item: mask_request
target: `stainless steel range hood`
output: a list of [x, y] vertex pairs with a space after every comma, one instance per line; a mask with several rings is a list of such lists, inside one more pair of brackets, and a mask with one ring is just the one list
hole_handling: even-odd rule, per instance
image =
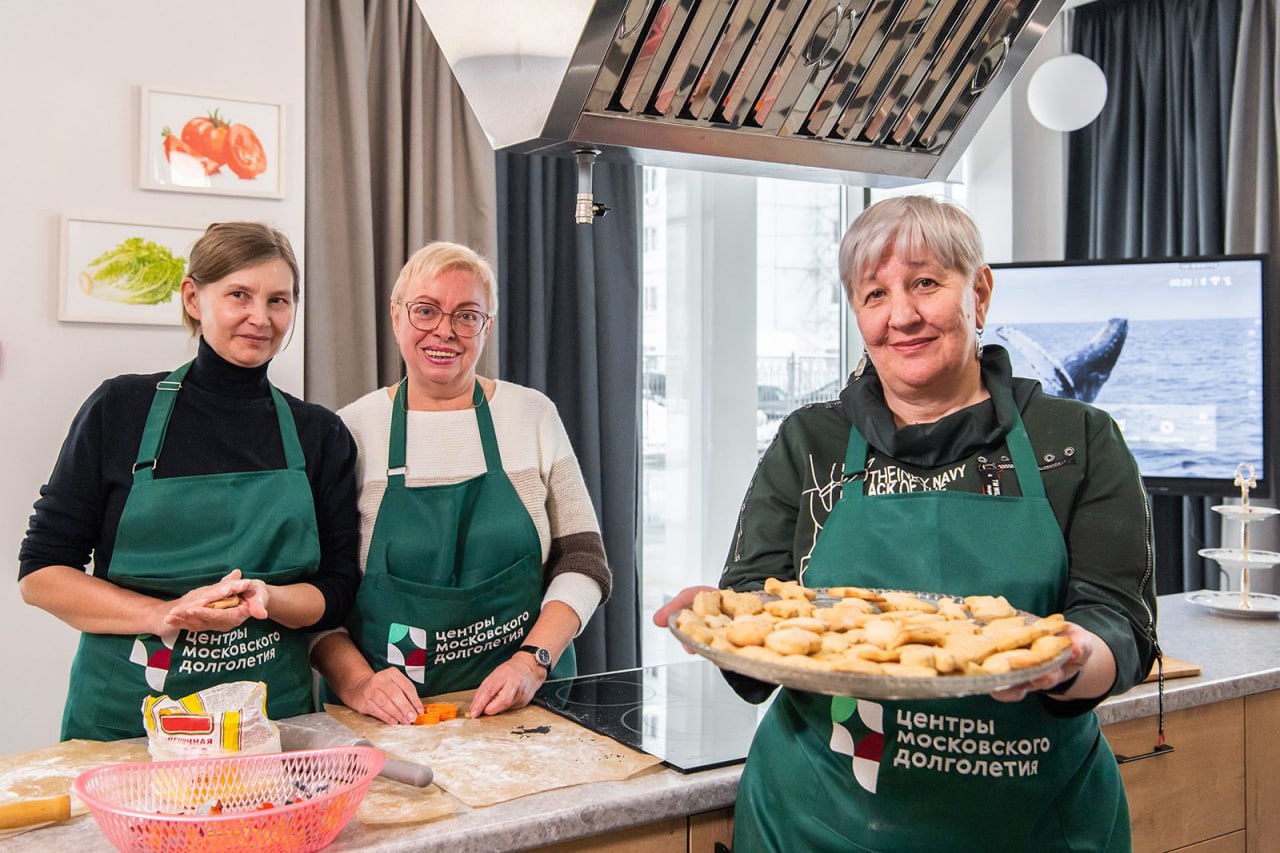
[[[586, 146], [600, 149], [603, 157], [647, 164], [785, 177], [806, 177], [875, 186], [944, 179], [1066, 0], [520, 0], [487, 0], [417, 0], [494, 148], [541, 154], [569, 154]], [[522, 56], [476, 45], [505, 28], [524, 51]], [[562, 41], [561, 54], [537, 44], [539, 29]], [[521, 23], [514, 16], [532, 11], [537, 19]]]

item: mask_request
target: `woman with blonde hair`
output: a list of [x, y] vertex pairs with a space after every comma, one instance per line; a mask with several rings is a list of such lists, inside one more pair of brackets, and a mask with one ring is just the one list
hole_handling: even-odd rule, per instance
[[362, 583], [347, 631], [329, 633], [315, 644], [311, 659], [332, 692], [346, 705], [390, 723], [410, 723], [423, 709], [421, 697], [477, 688], [469, 711], [474, 717], [525, 706], [545, 679], [576, 674], [571, 643], [608, 593], [611, 580], [596, 519], [575, 455], [553, 403], [533, 389], [476, 375], [476, 363], [496, 321], [498, 294], [494, 272], [486, 260], [465, 246], [435, 241], [411, 256], [394, 286], [389, 310], [407, 376], [393, 387], [375, 390], [339, 411], [359, 447]]

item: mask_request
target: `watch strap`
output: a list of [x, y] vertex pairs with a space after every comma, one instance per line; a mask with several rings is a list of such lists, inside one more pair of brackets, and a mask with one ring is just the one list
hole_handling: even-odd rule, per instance
[[551, 663], [551, 656], [549, 651], [544, 648], [532, 645], [522, 645], [516, 651], [530, 654], [538, 665], [542, 666], [547, 673], [550, 673]]

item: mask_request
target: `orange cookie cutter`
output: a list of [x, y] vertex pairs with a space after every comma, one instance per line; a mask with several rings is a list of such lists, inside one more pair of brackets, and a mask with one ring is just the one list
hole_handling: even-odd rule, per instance
[[424, 706], [424, 711], [415, 718], [413, 725], [433, 725], [456, 718], [459, 712], [456, 705], [445, 703], [430, 703]]

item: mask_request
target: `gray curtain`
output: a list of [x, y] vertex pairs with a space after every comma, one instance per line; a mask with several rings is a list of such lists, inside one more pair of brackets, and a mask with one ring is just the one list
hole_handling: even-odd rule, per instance
[[498, 325], [502, 378], [542, 390], [555, 402], [578, 457], [599, 521], [614, 581], [612, 597], [593, 617], [584, 634], [575, 641], [580, 673], [604, 672], [639, 665], [640, 610], [637, 559], [639, 440], [640, 207], [639, 168], [625, 164], [597, 163], [592, 181], [595, 198], [613, 210], [592, 225], [575, 225], [576, 166], [572, 158], [551, 158], [499, 153], [497, 163], [500, 302], [503, 319]]
[[[1273, 306], [1280, 297], [1280, 148], [1280, 112], [1278, 108], [1280, 72], [1280, 13], [1276, 0], [1242, 0], [1238, 54], [1243, 60], [1236, 63], [1232, 102], [1226, 194], [1226, 250], [1232, 253], [1267, 253], [1267, 280]], [[1280, 549], [1280, 524], [1250, 526], [1252, 546], [1268, 550]], [[1272, 484], [1269, 505], [1276, 506], [1280, 491], [1280, 460], [1276, 460], [1267, 475]], [[1270, 399], [1268, 416], [1274, 430], [1280, 423], [1280, 399]], [[1280, 372], [1280, 347], [1273, 347], [1270, 370]], [[1280, 591], [1273, 576], [1273, 592]]]
[[[1097, 120], [1069, 137], [1068, 149], [1066, 254], [1068, 258], [1128, 258], [1220, 254], [1226, 250], [1229, 159], [1241, 8], [1241, 0], [1101, 0], [1074, 10], [1072, 49], [1095, 60], [1105, 72], [1108, 85], [1107, 104]], [[1209, 510], [1210, 500], [1197, 497], [1154, 496], [1152, 502], [1159, 592], [1218, 587], [1217, 566], [1197, 556], [1199, 548], [1216, 546], [1221, 540], [1221, 517]]]
[[[305, 380], [308, 399], [333, 407], [343, 405], [377, 386], [392, 383], [403, 374], [390, 327], [388, 310], [391, 287], [408, 256], [432, 239], [464, 243], [492, 259], [496, 253], [495, 177], [492, 151], [413, 0], [307, 0], [307, 34], [305, 316]], [[496, 375], [497, 356], [491, 341], [479, 364], [481, 374]]]

